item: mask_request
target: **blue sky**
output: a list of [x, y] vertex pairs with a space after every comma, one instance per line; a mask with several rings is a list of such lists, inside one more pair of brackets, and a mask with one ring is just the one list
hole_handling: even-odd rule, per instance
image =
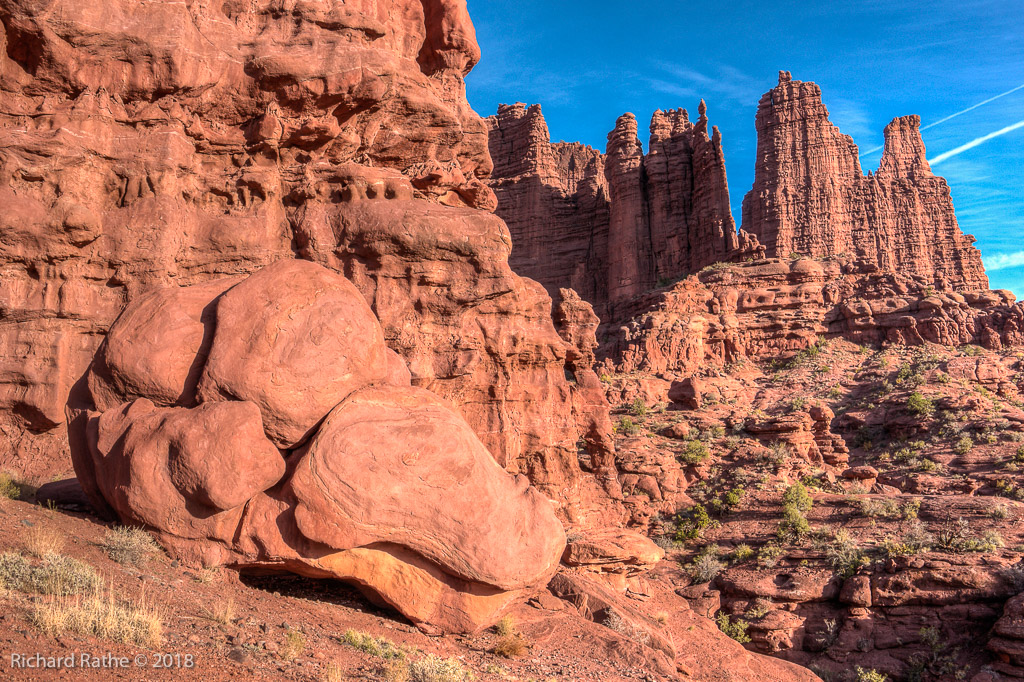
[[[499, 103], [541, 103], [554, 141], [581, 141], [604, 151], [608, 131], [622, 112], [633, 111], [641, 123], [641, 139], [646, 143], [646, 126], [654, 109], [686, 107], [695, 119], [698, 100], [706, 99], [709, 118], [722, 131], [734, 216], [739, 223], [741, 200], [753, 182], [756, 101], [776, 83], [779, 69], [791, 70], [795, 79], [817, 81], [833, 122], [865, 151], [881, 145], [883, 127], [895, 116], [919, 113], [925, 126], [1024, 83], [1024, 3], [1020, 0], [968, 0], [809, 2], [778, 0], [724, 0], [713, 4], [657, 0], [633, 2], [538, 0], [468, 0], [484, 58], [467, 80], [469, 101], [482, 116], [494, 113]], [[977, 236], [993, 288], [1008, 288], [1024, 299], [1024, 126], [936, 164], [934, 171], [948, 179], [962, 230]], [[1024, 119], [1024, 88], [923, 132], [930, 159]], [[878, 167], [879, 150], [860, 159], [865, 171]]]

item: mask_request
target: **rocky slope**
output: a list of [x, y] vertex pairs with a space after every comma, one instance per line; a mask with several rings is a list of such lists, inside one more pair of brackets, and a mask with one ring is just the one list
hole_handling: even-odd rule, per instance
[[754, 186], [744, 199], [742, 227], [758, 237], [770, 256], [784, 256], [795, 253], [816, 257], [846, 254], [875, 263], [884, 270], [919, 275], [943, 290], [988, 289], [979, 251], [972, 246], [974, 237], [960, 233], [946, 181], [934, 175], [926, 159], [917, 115], [894, 119], [885, 129], [885, 147], [878, 171], [863, 175], [856, 144], [831, 123], [817, 84], [792, 80], [790, 72], [780, 72], [779, 84], [760, 99], [756, 121], [758, 141]]
[[514, 241], [510, 262], [516, 271], [540, 281], [554, 296], [559, 288], [570, 287], [606, 317], [616, 304], [654, 287], [660, 281], [676, 278], [718, 261], [751, 257], [759, 252], [755, 239], [737, 231], [731, 213], [720, 135], [714, 127], [709, 131], [705, 105], [701, 101], [697, 123], [691, 122], [685, 110], [657, 111], [651, 119], [648, 154], [643, 153], [634, 116], [626, 113], [608, 136], [607, 155], [575, 143], [552, 143], [539, 105], [505, 105], [487, 121], [490, 129], [489, 144], [495, 167], [489, 182], [498, 197], [497, 213], [506, 221]]

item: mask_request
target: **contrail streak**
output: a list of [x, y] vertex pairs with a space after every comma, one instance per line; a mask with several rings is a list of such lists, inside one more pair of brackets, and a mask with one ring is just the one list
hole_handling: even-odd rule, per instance
[[1020, 128], [1024, 127], [1024, 119], [1015, 123], [996, 131], [975, 139], [950, 151], [941, 154], [928, 161], [930, 165], [934, 165], [995, 138]]
[[[1001, 93], [969, 107], [952, 114], [921, 128], [922, 131], [930, 128], [945, 122], [976, 109], [982, 106], [1020, 90], [1024, 88], [1024, 83], [1005, 92]], [[885, 145], [881, 145], [860, 154], [861, 157], [883, 149]]]

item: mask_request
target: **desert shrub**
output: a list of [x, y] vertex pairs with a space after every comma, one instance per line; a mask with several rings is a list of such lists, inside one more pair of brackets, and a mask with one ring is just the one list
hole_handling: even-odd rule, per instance
[[691, 440], [686, 442], [683, 450], [680, 456], [680, 460], [684, 463], [694, 465], [701, 463], [708, 458], [710, 454], [705, 444], [699, 440]]
[[159, 645], [162, 639], [162, 618], [160, 612], [141, 601], [133, 602], [117, 602], [109, 591], [106, 595], [97, 592], [83, 599], [64, 597], [59, 597], [53, 600], [36, 602], [29, 619], [44, 632], [54, 636], [69, 632], [77, 635], [94, 636], [121, 643], [152, 647]]
[[631, 640], [646, 646], [650, 641], [650, 634], [642, 628], [622, 618], [618, 612], [613, 608], [609, 608], [601, 624]]
[[724, 612], [719, 612], [716, 617], [716, 622], [720, 630], [729, 637], [742, 644], [749, 643], [751, 639], [747, 632], [749, 624], [746, 620], [739, 618], [733, 620]]
[[802, 483], [797, 482], [788, 487], [784, 493], [782, 498], [783, 506], [793, 506], [799, 511], [804, 513], [809, 512], [813, 505], [813, 500]]
[[867, 556], [850, 533], [845, 529], [839, 529], [824, 546], [826, 558], [838, 575], [846, 578], [851, 576], [860, 568], [870, 562]]
[[55, 529], [39, 526], [35, 526], [29, 530], [26, 536], [25, 546], [26, 550], [30, 555], [40, 558], [55, 554], [59, 554], [64, 544], [64, 535], [59, 531]]
[[959, 439], [954, 446], [954, 452], [957, 454], [962, 456], [967, 454], [974, 448], [974, 440], [968, 435], [964, 433]]
[[284, 661], [289, 661], [298, 657], [304, 649], [306, 644], [305, 636], [299, 630], [289, 629], [285, 633], [284, 641], [279, 650], [279, 654]]
[[387, 660], [393, 659], [404, 660], [407, 656], [407, 651], [386, 638], [376, 636], [348, 628], [341, 638], [342, 642], [362, 652], [375, 657]]
[[0, 555], [0, 589], [7, 590], [21, 590], [27, 582], [31, 573], [31, 564], [24, 556], [15, 552], [6, 552]]
[[690, 567], [690, 574], [695, 584], [700, 584], [707, 583], [714, 579], [725, 567], [717, 558], [717, 546], [710, 546], [696, 556], [694, 561]]
[[95, 592], [101, 587], [102, 581], [98, 573], [89, 565], [66, 555], [52, 554], [46, 556], [40, 564], [31, 567], [26, 580], [21, 584], [20, 589], [49, 595], [66, 596]]
[[934, 402], [917, 391], [909, 396], [907, 404], [907, 408], [910, 413], [919, 416], [927, 416], [932, 414], [935, 410]]
[[423, 658], [409, 663], [409, 674], [411, 682], [467, 682], [472, 679], [472, 675], [467, 671], [463, 667], [457, 660], [443, 658], [430, 654]]
[[887, 682], [889, 677], [873, 669], [865, 669], [858, 666], [856, 668], [856, 682]]
[[634, 416], [642, 418], [648, 414], [648, 407], [641, 397], [636, 397], [629, 407], [629, 412]]
[[758, 552], [757, 557], [757, 562], [760, 567], [767, 568], [775, 567], [785, 552], [782, 546], [773, 542], [769, 542], [762, 546]]
[[699, 538], [705, 530], [711, 526], [712, 522], [705, 507], [701, 504], [696, 504], [686, 512], [676, 516], [676, 529], [674, 539], [678, 542], [686, 542]]
[[907, 556], [928, 551], [936, 541], [935, 535], [929, 533], [921, 521], [915, 519], [910, 521], [905, 531], [899, 539], [886, 537], [881, 544], [882, 551], [888, 556]]
[[739, 563], [747, 561], [755, 557], [755, 552], [751, 546], [747, 544], [739, 544], [733, 551], [730, 556], [731, 561], [734, 563]]
[[107, 530], [99, 544], [111, 559], [121, 564], [135, 566], [142, 566], [153, 553], [159, 550], [159, 546], [149, 533], [140, 527], [116, 526]]
[[511, 616], [506, 615], [495, 625], [495, 631], [499, 635], [499, 639], [492, 651], [495, 654], [507, 658], [514, 658], [526, 652], [529, 647], [529, 641], [516, 629], [514, 621]]
[[0, 471], [0, 498], [11, 499], [11, 500], [18, 499], [21, 493], [20, 487], [17, 483], [12, 475], [8, 472]]
[[994, 520], [1004, 520], [1008, 518], [1010, 514], [1010, 511], [1007, 505], [1003, 504], [999, 504], [989, 511], [989, 517]]
[[778, 526], [777, 535], [780, 540], [796, 541], [806, 535], [810, 530], [809, 523], [805, 516], [794, 506], [788, 505], [783, 508], [783, 517]]
[[641, 429], [640, 425], [636, 423], [633, 419], [627, 416], [623, 416], [619, 421], [616, 430], [625, 435], [635, 435], [639, 433]]
[[222, 625], [228, 625], [235, 621], [236, 616], [235, 603], [231, 597], [223, 601], [217, 601], [211, 608], [205, 609], [205, 616], [209, 619]]
[[960, 516], [956, 521], [947, 521], [937, 536], [937, 543], [941, 549], [955, 553], [976, 552], [989, 552], [1004, 546], [1004, 541], [1000, 534], [993, 530], [984, 531], [981, 536], [975, 536], [971, 531], [969, 522]]
[[803, 397], [797, 397], [790, 400], [789, 407], [790, 411], [801, 411], [805, 409], [808, 403], [807, 398]]
[[745, 614], [746, 617], [751, 619], [758, 620], [762, 618], [769, 613], [773, 605], [772, 601], [770, 599], [758, 597], [748, 609]]

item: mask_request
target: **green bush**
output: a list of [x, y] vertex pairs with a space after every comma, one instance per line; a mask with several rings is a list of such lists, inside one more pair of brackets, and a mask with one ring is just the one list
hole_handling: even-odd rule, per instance
[[799, 511], [804, 513], [809, 512], [813, 505], [813, 500], [803, 483], [797, 482], [788, 487], [783, 495], [782, 501], [784, 506], [793, 506]]
[[637, 417], [643, 417], [647, 415], [648, 411], [648, 407], [641, 397], [636, 397], [629, 408], [631, 414]]
[[676, 529], [674, 538], [676, 542], [685, 542], [698, 539], [707, 528], [711, 526], [712, 522], [710, 517], [705, 507], [701, 504], [696, 504], [683, 514], [677, 515], [676, 520]]
[[974, 441], [968, 434], [963, 434], [954, 446], [954, 452], [957, 454], [962, 456], [967, 454], [974, 448]]
[[699, 553], [690, 567], [690, 575], [695, 584], [700, 584], [707, 583], [714, 579], [725, 567], [717, 558], [717, 547], [713, 546], [711, 551], [703, 551]]
[[774, 542], [768, 542], [759, 549], [757, 556], [757, 565], [764, 568], [772, 568], [776, 566], [786, 551], [778, 544]]
[[681, 461], [687, 464], [694, 465], [701, 463], [709, 457], [710, 453], [704, 443], [698, 440], [686, 441], [683, 451], [680, 455]]
[[777, 534], [780, 540], [798, 540], [808, 533], [810, 529], [808, 520], [795, 506], [789, 505], [783, 506], [783, 517], [779, 524]]
[[915, 392], [908, 397], [907, 408], [910, 413], [919, 416], [928, 416], [935, 412], [935, 406], [933, 401], [923, 395], [919, 392]]
[[856, 682], [886, 682], [889, 678], [885, 675], [872, 669], [865, 669], [858, 666], [856, 668]]
[[716, 617], [716, 622], [720, 630], [725, 634], [741, 644], [749, 643], [751, 639], [747, 632], [749, 624], [746, 620], [739, 618], [732, 620], [725, 612], [719, 612]]
[[731, 561], [734, 563], [740, 563], [751, 559], [755, 556], [755, 552], [751, 546], [745, 543], [736, 546], [730, 556]]
[[625, 435], [635, 435], [639, 433], [641, 429], [639, 424], [638, 424], [631, 418], [627, 416], [623, 416], [619, 421], [616, 430]]

